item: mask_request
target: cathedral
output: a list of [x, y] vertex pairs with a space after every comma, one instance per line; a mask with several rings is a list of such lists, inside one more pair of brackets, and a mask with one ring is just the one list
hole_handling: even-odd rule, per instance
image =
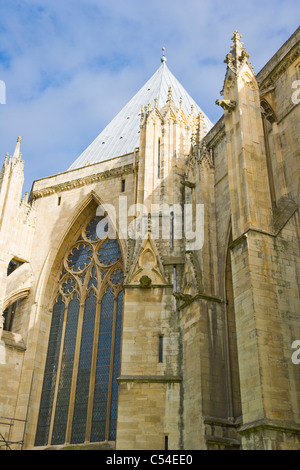
[[239, 33], [234, 31], [224, 65], [224, 81], [216, 95], [216, 106], [222, 106], [222, 117], [214, 125], [170, 71], [164, 51], [157, 71], [66, 171], [34, 181], [31, 192], [22, 197], [24, 170], [19, 137], [12, 155], [5, 155], [0, 178], [0, 449], [32, 450], [78, 448], [133, 450], [300, 450], [300, 147], [300, 27], [256, 75]]

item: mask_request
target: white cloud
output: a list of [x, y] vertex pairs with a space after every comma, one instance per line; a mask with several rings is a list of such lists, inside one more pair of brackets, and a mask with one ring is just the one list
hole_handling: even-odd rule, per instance
[[22, 150], [25, 161], [26, 190], [31, 187], [32, 180], [67, 169], [70, 165], [114, 116], [150, 77], [160, 65], [161, 49], [165, 45], [169, 68], [214, 122], [221, 116], [221, 110], [214, 103], [222, 87], [225, 71], [224, 57], [230, 48], [232, 32], [237, 28], [241, 33], [255, 71], [259, 70], [296, 29], [298, 0], [253, 0], [249, 1], [233, 0], [222, 1], [218, 0], [153, 0], [149, 2], [137, 0], [116, 0], [109, 2], [102, 0], [15, 0], [2, 0], [0, 4], [0, 62], [0, 79], [5, 81], [7, 89], [7, 105], [0, 105], [0, 153], [3, 159], [7, 150], [12, 154], [18, 134], [22, 136]]

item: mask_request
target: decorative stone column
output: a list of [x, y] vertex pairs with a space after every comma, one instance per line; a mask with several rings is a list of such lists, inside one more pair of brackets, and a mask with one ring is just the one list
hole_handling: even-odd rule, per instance
[[4, 323], [4, 318], [2, 314], [0, 316], [0, 342], [2, 338], [3, 327]]

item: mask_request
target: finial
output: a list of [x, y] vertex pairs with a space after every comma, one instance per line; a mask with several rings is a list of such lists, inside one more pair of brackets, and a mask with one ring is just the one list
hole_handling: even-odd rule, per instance
[[169, 86], [168, 91], [168, 97], [167, 102], [171, 102], [172, 100], [172, 88], [173, 87]]
[[239, 34], [238, 30], [235, 30], [233, 33], [233, 37], [231, 39], [235, 42], [241, 41], [240, 40], [242, 36], [242, 35]]
[[17, 141], [15, 149], [13, 156], [14, 161], [15, 160], [19, 160], [21, 159], [20, 148], [21, 137], [19, 136], [17, 139]]
[[158, 100], [156, 97], [154, 100], [154, 106], [156, 109], [158, 104]]
[[29, 192], [25, 192], [24, 196], [23, 197], [22, 202], [26, 204], [28, 203], [28, 200]]
[[164, 53], [165, 49], [165, 47], [162, 48], [163, 54], [163, 55], [161, 59], [162, 64], [163, 63], [167, 61], [167, 60]]
[[250, 63], [248, 62], [249, 54], [245, 50], [244, 45], [241, 41], [241, 37], [242, 37], [236, 29], [233, 33], [233, 37], [231, 38], [233, 42], [230, 52], [226, 56], [225, 62], [232, 71], [237, 74], [242, 66], [246, 61], [250, 67]]
[[183, 101], [181, 97], [180, 98], [179, 102], [180, 106], [180, 110], [182, 107], [182, 101]]

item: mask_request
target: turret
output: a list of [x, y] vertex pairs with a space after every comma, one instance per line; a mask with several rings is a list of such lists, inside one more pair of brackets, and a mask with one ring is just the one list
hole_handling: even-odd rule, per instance
[[6, 287], [7, 266], [11, 258], [16, 237], [17, 217], [19, 213], [20, 200], [24, 181], [24, 163], [21, 158], [20, 145], [21, 137], [18, 137], [13, 156], [9, 157], [7, 153], [0, 174], [0, 316], [2, 312], [2, 304], [5, 293]]
[[21, 158], [22, 156], [20, 149], [21, 137], [18, 137], [15, 149], [13, 155], [9, 159], [9, 155], [7, 152], [0, 175], [0, 230], [2, 230], [2, 226], [4, 222], [4, 218], [7, 216], [9, 210], [13, 214], [19, 205], [24, 181], [24, 163]]

